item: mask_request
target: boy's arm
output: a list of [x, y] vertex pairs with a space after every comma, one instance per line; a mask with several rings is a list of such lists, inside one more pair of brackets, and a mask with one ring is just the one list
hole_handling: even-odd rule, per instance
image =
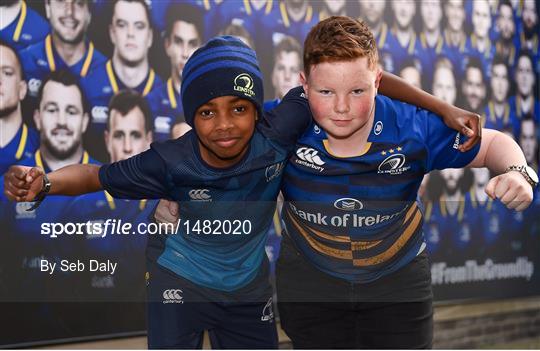
[[[89, 164], [78, 164], [64, 167], [47, 175], [51, 185], [48, 194], [55, 195], [78, 195], [97, 191], [103, 189], [99, 180], [99, 172], [100, 166]], [[4, 190], [5, 194], [10, 201], [25, 202], [34, 201], [35, 197], [44, 189], [44, 170], [38, 167], [16, 166], [10, 167], [6, 173], [4, 179]]]
[[379, 91], [380, 93], [389, 97], [395, 99], [426, 109], [442, 117], [447, 126], [460, 132], [469, 138], [467, 141], [459, 146], [459, 150], [463, 152], [470, 150], [480, 139], [482, 135], [480, 115], [453, 106], [426, 92], [411, 85], [401, 78], [388, 72], [383, 72], [383, 77], [380, 82]]
[[511, 166], [522, 166], [527, 164], [524, 154], [516, 142], [508, 136], [500, 132], [488, 129], [483, 129], [483, 136], [479, 152], [468, 167], [486, 167], [493, 173], [498, 175], [491, 179], [486, 187], [485, 191], [492, 199], [499, 198], [508, 208], [520, 211], [526, 209], [532, 201], [533, 197], [533, 191], [532, 187], [521, 173], [517, 171], [505, 171]]
[[[47, 175], [51, 184], [49, 194], [56, 195], [78, 195], [105, 189], [112, 197], [128, 199], [145, 199], [168, 198], [168, 184], [166, 173], [167, 168], [163, 159], [155, 149], [151, 148], [128, 159], [101, 166], [91, 165], [72, 165], [62, 168]], [[35, 201], [36, 196], [45, 188], [44, 179], [44, 171], [37, 167], [12, 166], [6, 173], [4, 180], [4, 192], [11, 201]]]

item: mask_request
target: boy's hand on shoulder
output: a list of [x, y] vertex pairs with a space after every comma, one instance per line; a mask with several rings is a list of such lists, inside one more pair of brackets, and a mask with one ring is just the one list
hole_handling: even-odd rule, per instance
[[43, 177], [45, 173], [44, 170], [38, 167], [18, 166], [15, 165], [10, 167], [4, 176], [4, 193], [9, 200], [19, 202], [29, 202], [33, 201], [43, 188]]
[[481, 116], [475, 113], [456, 107], [452, 105], [446, 104], [441, 114], [444, 122], [447, 126], [458, 131], [468, 137], [467, 141], [459, 146], [459, 150], [462, 152], [466, 152], [473, 148], [475, 144], [481, 140], [481, 133], [482, 129]]
[[531, 186], [522, 175], [517, 171], [511, 171], [492, 178], [488, 183], [485, 190], [490, 198], [495, 199], [499, 199], [508, 209], [514, 209], [517, 211], [523, 211], [530, 205], [533, 199], [533, 190]]
[[[154, 214], [154, 218], [157, 223], [173, 224], [177, 222], [179, 218], [179, 206], [177, 202], [165, 200], [160, 200]], [[171, 232], [166, 234], [172, 234]]]

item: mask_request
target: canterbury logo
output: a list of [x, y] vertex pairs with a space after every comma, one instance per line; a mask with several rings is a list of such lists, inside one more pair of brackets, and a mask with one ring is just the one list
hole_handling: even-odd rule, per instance
[[303, 160], [314, 164], [320, 166], [324, 165], [325, 163], [318, 155], [318, 151], [310, 148], [304, 147], [302, 147], [298, 149], [296, 153], [299, 158]]
[[248, 74], [247, 73], [243, 73], [239, 75], [234, 79], [234, 89], [235, 91], [239, 91], [250, 97], [254, 96], [255, 94], [253, 90], [254, 84], [252, 77]]
[[39, 90], [42, 83], [42, 81], [38, 79], [33, 78], [28, 81], [28, 88], [32, 96], [37, 96]]
[[107, 121], [108, 111], [108, 107], [106, 106], [94, 106], [91, 111], [93, 122], [98, 123], [104, 123]]
[[208, 194], [209, 190], [207, 189], [194, 189], [189, 192], [189, 195], [192, 200], [200, 200], [204, 201], [212, 199], [210, 198], [212, 197]]
[[183, 297], [180, 295], [183, 293], [181, 289], [167, 289], [169, 290], [164, 290], [163, 295], [164, 300], [163, 303], [183, 303]]

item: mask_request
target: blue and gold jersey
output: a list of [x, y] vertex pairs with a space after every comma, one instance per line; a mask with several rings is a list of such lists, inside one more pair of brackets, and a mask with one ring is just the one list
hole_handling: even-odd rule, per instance
[[374, 122], [365, 150], [357, 156], [344, 158], [333, 155], [328, 143], [326, 133], [315, 124], [301, 137], [285, 171], [283, 190], [285, 201], [283, 215], [288, 233], [304, 256], [323, 272], [354, 282], [371, 282], [404, 266], [423, 250], [422, 214], [417, 201], [417, 192], [424, 175], [434, 169], [463, 167], [471, 162], [479, 150], [479, 145], [466, 154], [456, 150], [463, 136], [445, 126], [438, 116], [413, 106], [378, 95], [376, 99]]
[[463, 77], [465, 69], [466, 62], [465, 58], [469, 55], [467, 43], [467, 39], [465, 35], [462, 38], [457, 44], [451, 43], [449, 33], [445, 31], [444, 34], [444, 43], [445, 51], [443, 56], [447, 57], [451, 62], [454, 68], [454, 74], [457, 81], [461, 81]]
[[68, 69], [76, 76], [82, 78], [87, 77], [91, 71], [102, 65], [106, 61], [106, 57], [95, 48], [92, 42], [87, 42], [87, 50], [81, 59], [75, 64], [68, 66], [58, 54], [54, 48], [51, 33], [41, 41], [29, 47], [25, 50], [21, 52], [22, 63], [29, 89], [30, 96], [36, 97], [42, 82], [51, 72], [62, 69]]
[[491, 76], [491, 66], [493, 59], [495, 55], [495, 45], [489, 38], [486, 47], [482, 52], [478, 46], [478, 38], [473, 34], [467, 39], [466, 50], [469, 56], [472, 56], [478, 58], [482, 64], [484, 76], [487, 82]]
[[308, 4], [305, 14], [300, 20], [296, 21], [288, 14], [285, 3], [283, 2], [279, 2], [277, 9], [269, 14], [264, 16], [264, 20], [262, 24], [266, 30], [269, 30], [269, 33], [282, 33], [293, 37], [301, 43], [303, 43], [312, 27], [318, 23], [318, 14], [312, 6], [313, 5]]
[[420, 45], [418, 58], [421, 61], [422, 67], [423, 80], [428, 87], [432, 86], [434, 71], [434, 64], [439, 56], [443, 54], [443, 57], [448, 50], [446, 46], [444, 38], [441, 33], [434, 45], [432, 45], [428, 42], [424, 32], [421, 32], [418, 36], [418, 41]]
[[[526, 114], [532, 114], [534, 120], [538, 123], [540, 122], [540, 100], [534, 100], [532, 106], [525, 110], [525, 105], [523, 102], [523, 100], [519, 94], [509, 97], [510, 109], [515, 115], [520, 122]], [[520, 131], [518, 130], [518, 136]]]
[[153, 90], [148, 96], [148, 100], [151, 101], [150, 106], [152, 110], [154, 138], [154, 141], [160, 141], [170, 139], [173, 126], [178, 123], [185, 122], [184, 113], [179, 92], [175, 89], [171, 78], [169, 78], [166, 83], [161, 85], [158, 89]]
[[[9, 257], [9, 265], [19, 272], [17, 277], [21, 279], [14, 284], [18, 287], [13, 290], [21, 293], [26, 297], [36, 293], [35, 287], [40, 285], [40, 301], [45, 301], [56, 293], [61, 294], [70, 280], [75, 279], [77, 275], [69, 272], [64, 272], [52, 278], [40, 271], [40, 261], [44, 259], [50, 262], [56, 262], [58, 267], [61, 260], [65, 259], [70, 260], [79, 258], [84, 247], [79, 235], [66, 235], [61, 238], [54, 239], [47, 235], [42, 234], [42, 227], [48, 224], [52, 226], [56, 223], [70, 223], [83, 221], [84, 213], [70, 205], [80, 197], [90, 202], [94, 201], [99, 194], [95, 193], [78, 197], [66, 196], [52, 196], [47, 199], [47, 203], [31, 211], [27, 211], [34, 203], [26, 202], [3, 202], [3, 217], [2, 222], [7, 228], [2, 239], [8, 241], [12, 250]], [[17, 165], [42, 167], [47, 173], [51, 171], [42, 156], [39, 149], [32, 156], [22, 160]], [[97, 164], [85, 151], [79, 163], [84, 164]], [[74, 284], [68, 289], [76, 289]], [[73, 292], [73, 299], [78, 293]], [[2, 185], [4, 178], [0, 178]]]
[[519, 139], [520, 122], [516, 115], [516, 112], [512, 109], [512, 105], [508, 102], [504, 102], [504, 108], [502, 113], [497, 113], [494, 103], [491, 101], [486, 105], [485, 112], [485, 127], [501, 131], [507, 130], [512, 131], [515, 139]]
[[49, 23], [35, 11], [27, 5], [25, 1], [21, 1], [21, 9], [17, 17], [9, 24], [0, 31], [0, 39], [8, 43], [19, 52], [29, 46], [43, 40], [45, 36], [49, 33], [50, 29]]
[[118, 198], [149, 199], [165, 198], [179, 202], [181, 216], [177, 234], [150, 242], [148, 251], [149, 258], [156, 260], [158, 264], [199, 285], [226, 291], [234, 291], [246, 285], [255, 278], [265, 258], [266, 235], [273, 219], [276, 198], [280, 188], [284, 165], [298, 138], [309, 124], [310, 116], [300, 97], [294, 94], [297, 89], [285, 97], [282, 104], [257, 122], [256, 130], [250, 141], [247, 153], [236, 165], [225, 169], [217, 169], [208, 165], [201, 159], [197, 135], [192, 131], [175, 140], [152, 144], [151, 149], [129, 159], [103, 166], [100, 171], [100, 182], [111, 195]]
[[[409, 40], [406, 44], [402, 44], [397, 38], [395, 29], [390, 31], [388, 39], [386, 39], [388, 47], [387, 51], [390, 53], [390, 58], [386, 58], [386, 60], [391, 60], [394, 69], [394, 73], [398, 74], [400, 69], [401, 69], [400, 64], [407, 61], [407, 59], [414, 57], [420, 57], [421, 44], [416, 33], [413, 31]], [[383, 56], [383, 64], [385, 67], [388, 65], [384, 63], [385, 58]]]
[[[91, 117], [91, 121], [85, 134], [85, 140], [94, 141], [86, 144], [91, 155], [101, 161], [106, 160], [107, 155], [104, 143], [95, 141], [103, 140], [103, 133], [106, 128], [106, 124], [108, 116], [108, 106], [111, 98], [119, 91], [127, 88], [115, 72], [112, 60], [108, 60], [94, 70], [87, 76], [81, 80], [81, 85], [89, 104]], [[151, 111], [159, 110], [156, 106], [158, 99], [149, 99], [150, 94], [158, 94], [153, 91], [158, 91], [163, 83], [160, 77], [150, 68], [147, 76], [134, 90], [140, 93], [146, 99], [150, 106]]]
[[378, 52], [379, 56], [379, 60], [382, 65], [383, 69], [389, 72], [394, 73], [400, 68], [397, 66], [400, 61], [394, 56], [394, 50], [399, 46], [391, 31], [389, 27], [386, 23], [382, 23], [381, 28], [379, 32], [375, 38], [377, 45]]
[[211, 31], [215, 36], [232, 23], [238, 24], [245, 28], [252, 38], [255, 45], [255, 49], [261, 49], [268, 45], [271, 41], [272, 32], [267, 26], [272, 26], [277, 22], [278, 16], [280, 16], [278, 7], [279, 3], [274, 0], [267, 0], [264, 5], [259, 10], [252, 5], [250, 0], [242, 0], [244, 1], [224, 2], [218, 7], [219, 10], [215, 18]]
[[3, 147], [0, 147], [0, 176], [5, 173], [10, 166], [15, 164], [22, 159], [29, 157], [34, 154], [34, 153], [39, 146], [39, 136], [37, 132], [23, 123], [15, 135], [9, 143]]

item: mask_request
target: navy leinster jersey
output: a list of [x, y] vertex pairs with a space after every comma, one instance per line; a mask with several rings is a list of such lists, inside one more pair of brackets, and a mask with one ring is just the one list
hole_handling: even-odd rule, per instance
[[16, 163], [20, 160], [31, 156], [39, 146], [39, 136], [37, 132], [23, 123], [11, 141], [3, 147], [0, 147], [0, 176], [4, 174], [10, 166]]
[[21, 52], [22, 65], [28, 85], [30, 96], [35, 98], [37, 95], [42, 82], [51, 72], [65, 68], [70, 70], [76, 76], [82, 78], [86, 77], [93, 70], [106, 61], [106, 57], [95, 48], [93, 42], [88, 42], [86, 51], [82, 58], [76, 63], [70, 66], [59, 56], [54, 47], [51, 34], [49, 34], [42, 41], [30, 46], [25, 50]]
[[0, 39], [8, 43], [19, 52], [27, 47], [40, 41], [49, 33], [50, 29], [49, 23], [40, 15], [34, 10], [27, 5], [25, 1], [22, 1], [20, 11], [17, 17], [9, 24], [0, 30]]
[[285, 171], [283, 190], [285, 201], [283, 215], [287, 231], [297, 247], [310, 262], [325, 273], [353, 282], [370, 282], [397, 270], [413, 260], [425, 247], [422, 231], [423, 216], [417, 201], [417, 192], [425, 173], [435, 169], [464, 167], [473, 160], [479, 149], [479, 145], [467, 153], [461, 153], [457, 148], [463, 136], [445, 126], [439, 117], [425, 110], [378, 95], [376, 99], [376, 106], [373, 126], [364, 152], [358, 156], [345, 158], [334, 156], [329, 148], [326, 133], [315, 124], [301, 137]]
[[265, 252], [266, 234], [272, 222], [276, 198], [280, 188], [284, 165], [294, 147], [296, 140], [308, 126], [310, 116], [297, 87], [284, 98], [284, 103], [260, 120], [249, 144], [249, 149], [243, 159], [230, 168], [218, 169], [209, 166], [201, 159], [197, 135], [192, 130], [179, 139], [153, 144], [149, 150], [126, 160], [103, 166], [100, 170], [100, 181], [105, 190], [116, 198], [147, 199], [163, 198], [178, 201], [180, 206], [180, 223], [176, 235], [160, 236], [163, 240], [151, 240], [147, 251], [150, 260], [157, 260], [158, 264], [199, 285], [225, 291], [234, 291], [246, 285], [255, 278], [266, 256]]

